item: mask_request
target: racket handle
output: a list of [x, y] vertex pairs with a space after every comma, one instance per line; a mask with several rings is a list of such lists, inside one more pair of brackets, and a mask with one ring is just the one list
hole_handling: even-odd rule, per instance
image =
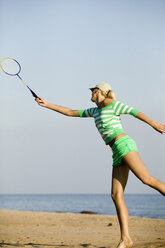
[[38, 98], [38, 97], [31, 89], [31, 92], [33, 96], [33, 97]]
[[33, 96], [33, 97], [38, 98], [38, 96], [34, 93], [36, 92], [32, 91], [27, 85], [27, 87], [30, 91]]

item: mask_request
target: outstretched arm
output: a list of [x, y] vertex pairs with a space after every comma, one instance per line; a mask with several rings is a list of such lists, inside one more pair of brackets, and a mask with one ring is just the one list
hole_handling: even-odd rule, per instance
[[165, 134], [165, 125], [160, 123], [156, 122], [145, 115], [143, 113], [139, 112], [138, 112], [136, 116], [136, 118], [137, 118], [145, 122], [155, 129], [157, 131], [163, 134], [164, 132]]
[[51, 103], [46, 102], [45, 100], [39, 97], [38, 96], [35, 100], [40, 106], [53, 110], [67, 116], [78, 117], [79, 117], [79, 115], [78, 110], [73, 110], [69, 108], [57, 105], [55, 105]]

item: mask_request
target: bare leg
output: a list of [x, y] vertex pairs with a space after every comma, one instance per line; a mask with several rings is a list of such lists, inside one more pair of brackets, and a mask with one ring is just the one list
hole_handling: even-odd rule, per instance
[[163, 195], [165, 195], [165, 184], [157, 179], [151, 176], [148, 171], [142, 160], [137, 152], [132, 151], [125, 155], [123, 159], [122, 160], [122, 165], [117, 167], [113, 167], [112, 180], [112, 198], [116, 207], [121, 233], [121, 240], [117, 248], [128, 248], [132, 247], [133, 243], [131, 239], [129, 234], [128, 223], [128, 211], [123, 196], [125, 187], [127, 182], [129, 171], [129, 169], [145, 184], [155, 189], [161, 193]]
[[120, 226], [121, 234], [121, 239], [119, 245], [116, 247], [121, 248], [127, 248], [132, 247], [133, 243], [130, 237], [128, 227], [128, 212], [124, 199], [123, 195], [125, 187], [127, 182], [129, 171], [129, 170], [128, 166], [123, 164], [123, 165], [117, 167], [113, 167], [112, 178], [112, 194], [111, 192], [112, 198], [116, 207], [117, 214]]
[[161, 193], [161, 194], [165, 196], [165, 184], [157, 179], [151, 176], [148, 171], [145, 165], [137, 152], [131, 151], [133, 152], [130, 152], [126, 155], [125, 155], [123, 159], [123, 163], [128, 166], [131, 171], [145, 184], [155, 189]]

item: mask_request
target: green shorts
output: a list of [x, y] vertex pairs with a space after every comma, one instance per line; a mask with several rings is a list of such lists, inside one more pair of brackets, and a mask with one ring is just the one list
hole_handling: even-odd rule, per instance
[[137, 153], [138, 149], [137, 151], [137, 146], [134, 140], [127, 135], [124, 136], [120, 138], [116, 141], [115, 142], [112, 147], [112, 153], [113, 151], [112, 159], [113, 157], [113, 162], [112, 166], [116, 167], [117, 166], [121, 165], [122, 163], [122, 158], [127, 154], [132, 151], [136, 151]]

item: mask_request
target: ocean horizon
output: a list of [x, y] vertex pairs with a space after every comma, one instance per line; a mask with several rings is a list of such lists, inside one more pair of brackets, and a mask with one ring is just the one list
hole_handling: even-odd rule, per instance
[[[12, 210], [27, 211], [51, 212], [66, 213], [68, 212], [73, 213], [80, 213], [85, 211], [90, 212], [97, 214], [110, 215], [116, 215], [116, 212], [114, 204], [111, 198], [110, 194], [0, 194], [0, 209]], [[129, 215], [132, 216], [152, 218], [161, 219], [165, 219], [165, 199], [163, 196], [156, 194], [125, 194], [124, 196], [126, 204], [128, 208]]]

